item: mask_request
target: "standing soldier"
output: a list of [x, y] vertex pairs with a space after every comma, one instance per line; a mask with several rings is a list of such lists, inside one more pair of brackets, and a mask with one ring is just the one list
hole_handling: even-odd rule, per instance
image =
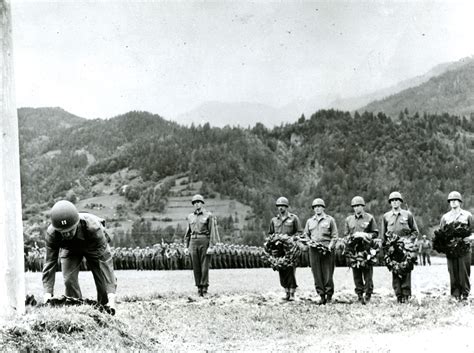
[[[279, 214], [271, 219], [269, 234], [284, 234], [295, 237], [301, 234], [301, 224], [297, 215], [293, 214], [288, 211], [289, 205], [289, 200], [285, 197], [279, 197], [276, 202], [276, 206]], [[285, 289], [286, 295], [283, 299], [289, 301], [293, 301], [295, 298], [295, 293], [297, 286], [295, 274], [296, 269], [296, 265], [294, 266], [290, 266], [284, 269], [280, 269], [279, 272], [280, 284]]]
[[[392, 192], [389, 196], [389, 203], [391, 204], [392, 210], [387, 212], [383, 215], [381, 237], [384, 242], [388, 232], [389, 233], [395, 234], [402, 238], [407, 237], [406, 233], [418, 232], [418, 228], [415, 220], [410, 211], [401, 209], [401, 205], [403, 201], [402, 195], [398, 192]], [[392, 272], [392, 285], [398, 302], [403, 303], [407, 302], [411, 296], [411, 272], [401, 277], [399, 275]]]
[[[345, 221], [344, 236], [346, 238], [358, 232], [362, 232], [364, 238], [363, 240], [368, 242], [378, 237], [378, 229], [374, 217], [370, 214], [364, 211], [365, 203], [364, 199], [360, 196], [355, 196], [351, 201], [351, 207], [353, 208], [354, 214], [347, 217]], [[370, 301], [373, 290], [373, 266], [367, 263], [367, 266], [362, 268], [352, 268], [353, 276], [355, 287], [355, 292], [358, 296], [359, 302], [363, 304]]]
[[216, 220], [214, 216], [203, 207], [204, 203], [204, 198], [198, 194], [193, 196], [191, 202], [195, 209], [195, 211], [187, 216], [188, 226], [185, 236], [185, 244], [190, 250], [194, 276], [195, 284], [198, 288], [198, 292], [199, 296], [203, 296], [207, 294], [209, 283], [209, 261], [208, 248], [213, 248], [215, 244], [220, 242]]
[[324, 200], [320, 198], [315, 198], [312, 203], [312, 207], [314, 211], [315, 215], [307, 220], [303, 234], [304, 237], [312, 240], [315, 244], [319, 244], [325, 246], [330, 250], [326, 253], [322, 253], [317, 247], [309, 247], [309, 259], [315, 285], [316, 291], [320, 296], [319, 304], [325, 304], [331, 302], [334, 291], [334, 286], [333, 277], [335, 265], [335, 258], [334, 251], [338, 235], [337, 227], [333, 217], [325, 213], [325, 204]]
[[419, 263], [424, 265], [422, 266], [425, 266], [427, 262], [430, 266], [431, 265], [430, 256], [432, 248], [432, 246], [431, 241], [426, 237], [428, 236], [424, 235], [423, 234], [422, 239], [419, 243], [419, 250], [418, 248], [421, 258], [422, 256], [422, 260], [423, 261]]
[[103, 220], [95, 215], [87, 213], [79, 213], [74, 205], [70, 201], [62, 200], [55, 203], [51, 210], [51, 225], [47, 228], [46, 243], [46, 259], [43, 272], [44, 302], [52, 297], [53, 293], [58, 257], [60, 257], [66, 295], [76, 298], [81, 298], [82, 296], [78, 280], [79, 269], [83, 258], [87, 259], [88, 266], [93, 275], [97, 291], [97, 300], [99, 304], [108, 305], [115, 310], [116, 279], [114, 274], [112, 256], [110, 250]]
[[[448, 270], [450, 277], [450, 281], [451, 295], [459, 300], [467, 300], [470, 292], [470, 278], [471, 256], [471, 250], [466, 255], [456, 258], [447, 257]], [[441, 217], [440, 228], [443, 229], [445, 225], [455, 222], [458, 222], [467, 225], [471, 232], [473, 234], [474, 226], [473, 217], [471, 213], [461, 208], [461, 204], [463, 201], [460, 193], [456, 191], [452, 191], [448, 196], [448, 201], [452, 209]], [[472, 234], [471, 235], [468, 239], [472, 239]]]

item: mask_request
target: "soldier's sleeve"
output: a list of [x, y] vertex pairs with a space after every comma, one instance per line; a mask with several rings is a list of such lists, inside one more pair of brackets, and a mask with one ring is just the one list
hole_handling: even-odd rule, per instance
[[385, 215], [383, 215], [381, 225], [382, 223], [381, 231], [379, 237], [382, 241], [385, 241], [385, 239], [387, 228], [387, 223]]
[[338, 231], [336, 223], [334, 218], [331, 217], [331, 223], [330, 221], [331, 227], [331, 238], [334, 239], [338, 238]]
[[440, 229], [443, 229], [446, 224], [445, 218], [444, 215], [441, 217], [440, 224]]
[[187, 221], [188, 225], [183, 239], [185, 244], [187, 248], [189, 247], [191, 232], [191, 227], [188, 219], [187, 217]]
[[273, 234], [275, 233], [274, 224], [272, 219], [270, 222], [269, 230], [268, 234], [272, 235]]
[[349, 218], [348, 216], [345, 220], [344, 225], [344, 230], [343, 237], [346, 237], [350, 235], [349, 222]]
[[408, 222], [409, 226], [412, 231], [420, 233], [419, 232], [419, 230], [413, 215], [412, 216], [411, 212], [409, 213]]
[[474, 223], [473, 216], [474, 215], [470, 214], [468, 216], [468, 225], [470, 229], [472, 235], [473, 232], [474, 234]]
[[298, 216], [295, 215], [295, 220], [294, 224], [295, 230], [295, 236], [298, 236], [302, 234], [302, 228], [301, 223]]
[[372, 216], [368, 228], [368, 233], [372, 235], [372, 239], [374, 239], [378, 238], [379, 232], [375, 219], [376, 218]]
[[303, 231], [303, 236], [304, 238], [308, 238], [308, 239], [310, 238], [309, 221], [310, 220], [307, 220], [305, 226], [304, 230]]
[[59, 244], [54, 238], [54, 230], [50, 227], [47, 231], [45, 249], [46, 247], [45, 261], [42, 274], [42, 279], [44, 292], [47, 293], [54, 294], [54, 288], [56, 272], [58, 265], [59, 249]]
[[210, 240], [209, 244], [210, 246], [214, 246], [215, 244], [220, 243], [220, 236], [218, 230], [216, 217], [215, 217], [211, 215], [210, 218]]
[[338, 232], [336, 223], [333, 217], [331, 217], [330, 223], [331, 233], [330, 235], [331, 239], [329, 244], [329, 248], [334, 250], [338, 239]]

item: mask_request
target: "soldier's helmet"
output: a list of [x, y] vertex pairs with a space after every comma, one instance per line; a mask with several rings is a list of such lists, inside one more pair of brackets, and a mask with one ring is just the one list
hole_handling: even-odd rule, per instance
[[363, 198], [360, 196], [356, 196], [352, 198], [351, 203], [351, 207], [358, 206], [358, 205], [365, 206], [365, 202]]
[[193, 196], [191, 202], [193, 204], [197, 202], [200, 202], [204, 204], [205, 203], [204, 200], [203, 196], [199, 194], [197, 194]]
[[456, 191], [453, 191], [449, 193], [448, 198], [448, 202], [453, 200], [457, 200], [461, 202], [463, 202], [462, 197], [460, 193]]
[[60, 200], [54, 204], [51, 210], [51, 217], [52, 227], [57, 231], [63, 232], [67, 232], [71, 230], [76, 227], [79, 222], [79, 214], [76, 207], [70, 202], [66, 200]]
[[389, 203], [393, 200], [401, 200], [399, 201], [403, 202], [403, 200], [402, 196], [400, 192], [395, 191], [391, 193], [390, 193], [388, 201], [389, 201]]
[[289, 202], [287, 198], [285, 197], [279, 197], [276, 202], [276, 206], [278, 207], [279, 206], [284, 206], [289, 207]]
[[321, 206], [325, 208], [326, 207], [325, 204], [324, 200], [320, 198], [317, 198], [313, 200], [311, 207], [313, 208], [317, 206]]

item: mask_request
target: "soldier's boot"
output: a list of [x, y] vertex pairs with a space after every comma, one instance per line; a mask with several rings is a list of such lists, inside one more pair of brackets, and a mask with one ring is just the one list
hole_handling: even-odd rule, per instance
[[198, 289], [198, 294], [200, 297], [204, 296], [203, 289], [203, 287], [199, 286]]
[[202, 289], [203, 296], [204, 294], [205, 296], [208, 292], [208, 287], [207, 286], [203, 286]]
[[367, 304], [366, 303], [366, 302], [363, 295], [361, 294], [359, 294], [358, 297], [358, 301], [363, 305]]
[[283, 301], [289, 301], [290, 299], [290, 290], [289, 288], [285, 288], [285, 297], [282, 298]]
[[316, 303], [319, 305], [325, 305], [327, 303], [326, 296], [324, 295], [320, 295], [320, 300]]
[[331, 303], [332, 301], [332, 295], [327, 295], [326, 298], [326, 303]]
[[371, 299], [371, 294], [366, 294], [365, 297], [365, 303], [369, 303]]
[[405, 303], [406, 303], [406, 297], [404, 296], [398, 296], [397, 298], [397, 302], [402, 304]]
[[295, 299], [295, 290], [294, 288], [290, 288], [289, 291], [289, 296], [288, 300], [290, 301], [294, 301]]

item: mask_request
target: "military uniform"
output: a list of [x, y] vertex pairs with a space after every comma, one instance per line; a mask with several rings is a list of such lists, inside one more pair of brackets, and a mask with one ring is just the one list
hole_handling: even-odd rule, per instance
[[[360, 215], [354, 214], [347, 217], [345, 221], [344, 236], [346, 238], [357, 232], [363, 232], [369, 234], [373, 240], [378, 237], [378, 229], [374, 217], [370, 214], [364, 211]], [[370, 299], [373, 292], [373, 267], [370, 265], [364, 268], [352, 268], [353, 276], [355, 287], [355, 292], [360, 299], [365, 294], [366, 299]]]
[[428, 239], [422, 239], [419, 243], [419, 252], [422, 259], [421, 263], [425, 266], [427, 262], [430, 266], [431, 265], [430, 256], [432, 248], [432, 244], [430, 240]]
[[[271, 219], [269, 231], [269, 235], [276, 234], [286, 234], [292, 236], [299, 235], [301, 232], [301, 224], [299, 219], [297, 215], [287, 212], [286, 217], [279, 214]], [[296, 278], [295, 276], [296, 266], [292, 266], [284, 269], [279, 270], [280, 283], [283, 288], [288, 289], [295, 290], [297, 287]]]
[[[335, 265], [335, 257], [333, 251], [322, 255], [316, 248], [310, 247], [309, 250], [309, 259], [315, 285], [316, 291], [321, 297], [323, 302], [327, 300], [330, 301], [334, 292], [334, 286], [333, 277]], [[303, 232], [303, 236], [323, 245], [328, 246], [329, 248], [333, 247], [338, 236], [337, 226], [333, 217], [324, 213], [319, 216], [315, 215], [308, 219]]]
[[[471, 249], [468, 254], [458, 258], [454, 258], [448, 257], [447, 260], [448, 269], [450, 277], [450, 283], [451, 295], [457, 298], [468, 298], [470, 291], [470, 281], [471, 259]], [[440, 226], [441, 230], [445, 225], [455, 222], [459, 222], [468, 225], [472, 234], [474, 231], [473, 215], [468, 211], [461, 209], [457, 212], [452, 210], [443, 215], [440, 222]]]
[[[385, 241], [385, 237], [388, 232], [398, 235], [403, 238], [405, 231], [415, 232], [419, 232], [416, 222], [412, 214], [406, 210], [400, 209], [397, 211], [392, 210], [384, 213], [382, 220], [382, 241]], [[401, 277], [396, 274], [392, 273], [392, 286], [399, 301], [403, 298], [407, 298], [411, 296], [411, 272]]]
[[220, 242], [219, 236], [217, 229], [216, 221], [213, 215], [202, 207], [201, 210], [189, 214], [187, 218], [188, 226], [185, 236], [185, 243], [190, 251], [193, 268], [194, 277], [196, 286], [206, 292], [209, 285], [209, 256], [207, 253], [208, 248]]
[[107, 304], [108, 300], [107, 293], [115, 293], [116, 289], [116, 279], [113, 270], [113, 263], [112, 256], [105, 233], [105, 229], [100, 218], [94, 215], [86, 213], [79, 213], [79, 220], [75, 236], [69, 240], [64, 240], [60, 232], [57, 231], [50, 225], [47, 230], [46, 241], [46, 259], [43, 271], [43, 277], [42, 279], [45, 292], [53, 294], [55, 275], [59, 257], [61, 259], [61, 263], [65, 287], [65, 295], [81, 299], [82, 296], [78, 280], [79, 269], [83, 258], [87, 259], [88, 266], [93, 275], [97, 290], [97, 301], [101, 304]]

